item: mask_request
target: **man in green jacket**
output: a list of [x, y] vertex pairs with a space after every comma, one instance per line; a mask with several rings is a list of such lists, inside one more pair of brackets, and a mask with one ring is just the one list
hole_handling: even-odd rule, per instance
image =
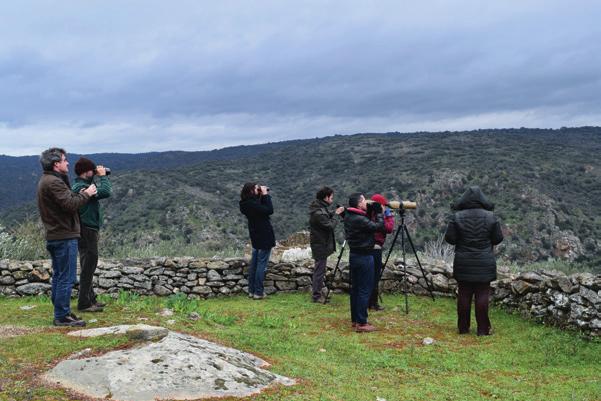
[[[89, 159], [82, 157], [75, 163], [75, 172], [77, 176], [72, 187], [73, 192], [78, 193], [92, 185], [96, 185], [97, 193], [90, 201], [79, 209], [81, 224], [81, 237], [78, 245], [80, 256], [80, 264], [81, 268], [79, 288], [78, 310], [85, 312], [101, 312], [105, 305], [97, 301], [92, 282], [98, 262], [98, 245], [99, 231], [103, 221], [103, 212], [99, 200], [110, 197], [112, 192], [112, 186], [108, 178], [105, 167], [96, 165]], [[94, 179], [95, 175], [99, 176], [96, 183]]]

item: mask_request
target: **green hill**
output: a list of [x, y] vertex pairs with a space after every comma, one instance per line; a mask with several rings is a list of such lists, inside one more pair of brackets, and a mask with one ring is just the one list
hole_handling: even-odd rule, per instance
[[[239, 191], [245, 181], [258, 181], [271, 187], [275, 210], [273, 222], [278, 240], [307, 227], [307, 206], [320, 186], [327, 185], [336, 189], [335, 202], [344, 204], [350, 192], [363, 191], [369, 195], [379, 192], [392, 199], [405, 199], [418, 201], [418, 210], [408, 212], [408, 223], [416, 244], [420, 247], [427, 241], [434, 240], [445, 230], [450, 204], [470, 185], [479, 185], [497, 206], [496, 211], [502, 222], [506, 239], [499, 248], [500, 256], [506, 260], [528, 263], [556, 257], [585, 263], [595, 268], [601, 265], [601, 127], [583, 127], [557, 130], [527, 129], [481, 130], [468, 132], [360, 134], [282, 143], [257, 155], [210, 161], [178, 169], [155, 172], [139, 170], [112, 176], [115, 196], [106, 202], [107, 222], [103, 237], [104, 255], [116, 254], [121, 247], [141, 248], [149, 244], [186, 244], [215, 250], [225, 247], [242, 247], [247, 241], [246, 221], [238, 210]], [[4, 215], [5, 221], [22, 215], [28, 207]]]

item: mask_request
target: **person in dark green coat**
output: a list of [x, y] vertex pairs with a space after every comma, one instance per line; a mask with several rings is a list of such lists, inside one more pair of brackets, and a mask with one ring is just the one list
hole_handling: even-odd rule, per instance
[[334, 211], [329, 210], [329, 206], [333, 203], [333, 197], [334, 191], [328, 187], [323, 187], [316, 193], [316, 199], [309, 206], [310, 243], [313, 257], [315, 262], [314, 272], [312, 278], [312, 302], [319, 302], [321, 298], [321, 291], [323, 287], [328, 255], [329, 257], [336, 249], [334, 230], [338, 222], [335, 216], [340, 214], [344, 211], [344, 207], [340, 207]]
[[81, 268], [79, 288], [78, 310], [85, 312], [101, 312], [105, 305], [98, 302], [93, 287], [92, 282], [98, 262], [98, 245], [99, 231], [103, 223], [103, 211], [99, 200], [110, 197], [112, 193], [112, 185], [103, 166], [97, 166], [89, 159], [81, 157], [75, 165], [75, 172], [77, 176], [72, 187], [73, 192], [78, 193], [95, 183], [98, 193], [90, 201], [79, 209], [81, 225], [81, 235], [78, 246], [80, 255], [80, 264]]

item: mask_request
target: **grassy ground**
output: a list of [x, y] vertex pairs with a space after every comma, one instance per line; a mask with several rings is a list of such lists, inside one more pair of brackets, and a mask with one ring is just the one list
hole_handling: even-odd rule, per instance
[[[105, 313], [84, 315], [86, 319], [99, 319], [87, 327], [140, 322], [139, 318], [149, 319], [143, 323], [162, 325], [253, 353], [271, 362], [276, 373], [300, 379], [300, 385], [277, 388], [249, 400], [438, 400], [601, 400], [601, 343], [583, 340], [574, 334], [534, 324], [494, 308], [491, 313], [495, 334], [489, 337], [461, 336], [455, 334], [454, 300], [410, 297], [410, 314], [403, 313], [401, 296], [385, 296], [386, 311], [371, 314], [370, 319], [380, 330], [370, 334], [357, 334], [350, 331], [347, 295], [335, 295], [331, 305], [309, 304], [307, 294], [276, 295], [261, 301], [251, 301], [244, 297], [221, 298], [204, 301], [191, 301], [178, 297], [165, 298], [143, 297], [123, 293], [116, 299], [110, 299]], [[87, 347], [98, 353], [130, 345], [121, 337], [84, 339], [65, 337], [66, 329], [50, 328], [51, 306], [47, 298], [0, 299], [0, 400], [75, 400], [81, 398], [40, 382], [37, 377], [60, 359]], [[8, 332], [7, 325], [31, 329], [23, 335], [2, 338], [2, 332]], [[176, 312], [173, 317], [161, 317], [156, 313], [167, 306]], [[197, 311], [202, 317], [197, 322], [187, 319], [188, 312]], [[422, 345], [423, 337], [433, 337], [437, 343], [429, 346]], [[23, 305], [36, 305], [32, 310], [20, 310]], [[167, 324], [168, 319], [176, 319], [173, 325]]]

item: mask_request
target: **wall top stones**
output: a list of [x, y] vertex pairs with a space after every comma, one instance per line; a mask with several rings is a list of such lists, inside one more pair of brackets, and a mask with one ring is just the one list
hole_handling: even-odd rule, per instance
[[[185, 294], [190, 298], [206, 298], [246, 293], [248, 283], [245, 277], [248, 261], [243, 258], [227, 258], [157, 257], [149, 258], [101, 259], [93, 280], [98, 293], [117, 293], [124, 290], [144, 295], [166, 296], [179, 293]], [[508, 309], [518, 311], [525, 316], [561, 327], [576, 329], [590, 336], [601, 336], [601, 276], [588, 273], [579, 273], [568, 275], [558, 271], [535, 271], [515, 273], [501, 267], [498, 270], [498, 280], [492, 283], [493, 291], [492, 300]], [[49, 260], [27, 261], [4, 260], [0, 260], [0, 295], [11, 296], [22, 296], [49, 293], [51, 288], [51, 264]], [[309, 259], [304, 261], [270, 263], [265, 280], [265, 293], [272, 294], [277, 292], [310, 291], [313, 261]], [[457, 284], [452, 275], [452, 267], [440, 262], [423, 264], [428, 281], [432, 284], [436, 296], [455, 296]], [[400, 260], [396, 260], [384, 272], [380, 287], [382, 291], [399, 292], [403, 289], [404, 270]], [[348, 264], [342, 261], [339, 274], [333, 277], [335, 260], [330, 260], [325, 280], [334, 292], [348, 291]], [[409, 292], [417, 294], [428, 294], [427, 285], [420, 269], [409, 264], [406, 269]]]

